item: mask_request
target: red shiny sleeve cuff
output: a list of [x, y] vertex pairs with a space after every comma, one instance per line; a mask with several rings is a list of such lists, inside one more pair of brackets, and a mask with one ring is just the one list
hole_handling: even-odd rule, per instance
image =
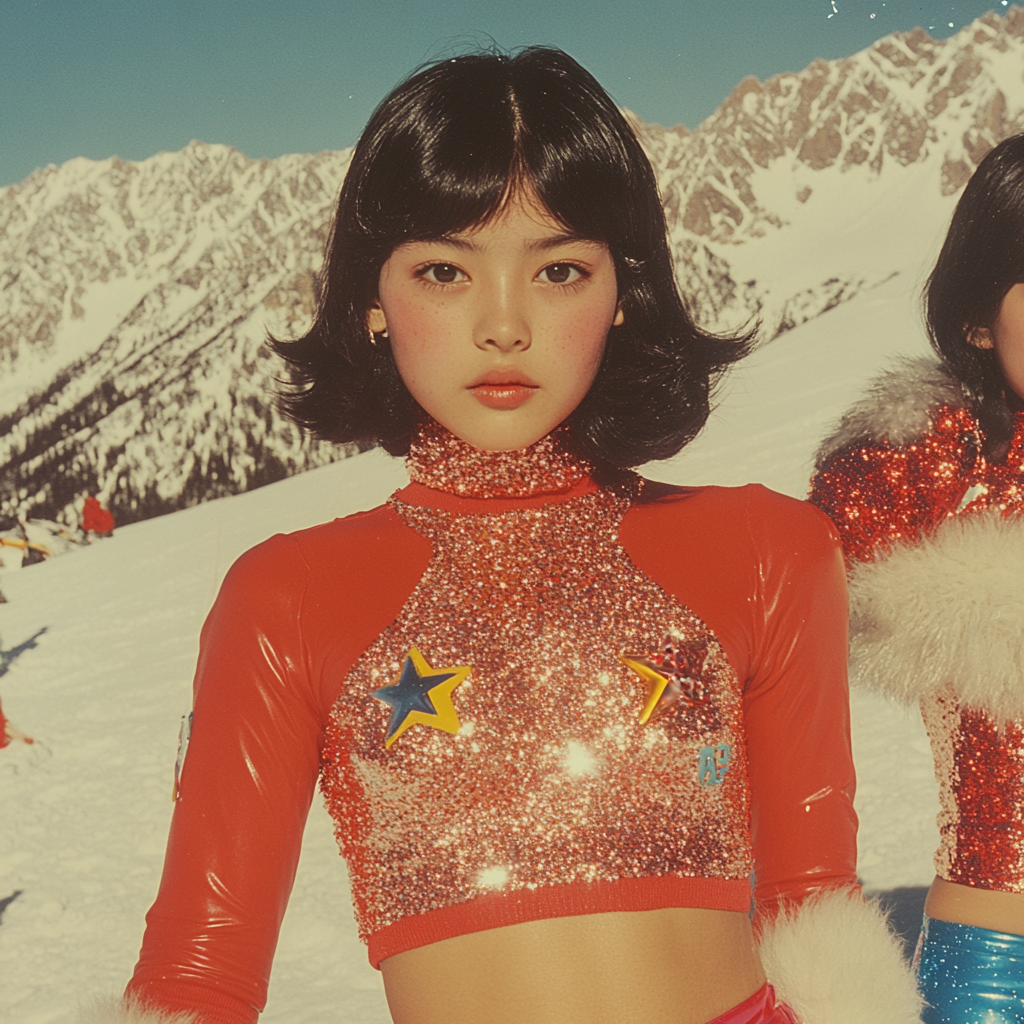
[[200, 985], [167, 980], [156, 982], [138, 983], [133, 980], [126, 993], [134, 998], [139, 1005], [147, 1008], [151, 1007], [163, 1016], [169, 1013], [189, 1013], [195, 1016], [200, 1024], [256, 1024], [260, 1012], [246, 1001]]

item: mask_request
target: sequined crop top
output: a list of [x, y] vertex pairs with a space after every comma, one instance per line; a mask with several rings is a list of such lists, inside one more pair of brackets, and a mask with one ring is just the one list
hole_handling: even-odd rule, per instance
[[845, 589], [840, 550], [826, 519], [812, 507], [758, 487], [677, 489], [625, 475], [602, 487], [554, 436], [516, 453], [480, 453], [438, 428], [425, 430], [408, 461], [413, 482], [378, 509], [264, 543], [235, 563], [203, 631], [192, 728], [161, 886], [130, 990], [164, 1007], [196, 1006], [202, 989], [212, 1020], [251, 1021], [264, 1002], [270, 961], [294, 872], [305, 815], [318, 774], [350, 874], [357, 921], [373, 962], [456, 935], [549, 917], [684, 906], [748, 912], [752, 892], [763, 911], [829, 886], [855, 884], [855, 821], [845, 682]]

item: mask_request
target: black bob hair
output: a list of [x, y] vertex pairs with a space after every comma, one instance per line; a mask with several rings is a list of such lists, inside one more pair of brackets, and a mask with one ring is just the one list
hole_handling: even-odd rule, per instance
[[321, 440], [380, 443], [391, 455], [406, 455], [415, 429], [427, 417], [400, 379], [387, 339], [378, 334], [372, 344], [366, 317], [376, 298], [381, 268], [396, 247], [410, 241], [430, 240], [486, 223], [518, 195], [533, 193], [556, 219], [579, 236], [607, 244], [614, 262], [624, 324], [611, 329], [601, 365], [589, 393], [569, 418], [569, 442], [577, 454], [605, 467], [627, 467], [674, 455], [700, 431], [709, 415], [711, 389], [725, 367], [749, 351], [751, 334], [734, 340], [698, 331], [678, 295], [657, 184], [649, 162], [628, 122], [596, 80], [567, 54], [555, 49], [531, 47], [510, 55], [492, 52], [468, 54], [430, 64], [400, 84], [374, 111], [356, 147], [339, 198], [321, 280], [319, 305], [311, 331], [294, 342], [270, 341], [289, 366], [291, 389], [281, 398], [286, 414]]
[[1014, 411], [1021, 407], [1020, 401], [1008, 388], [995, 350], [976, 348], [968, 339], [973, 329], [993, 327], [1008, 290], [1024, 280], [1024, 134], [1005, 139], [982, 160], [959, 200], [939, 256], [925, 288], [925, 314], [930, 341], [972, 398], [983, 437], [983, 453], [991, 462], [1005, 462], [1014, 431]]

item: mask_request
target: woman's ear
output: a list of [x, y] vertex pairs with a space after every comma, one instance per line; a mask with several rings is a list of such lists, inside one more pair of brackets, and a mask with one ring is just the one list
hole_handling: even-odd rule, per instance
[[990, 329], [985, 327], [968, 327], [965, 332], [968, 343], [977, 349], [990, 350], [995, 347], [995, 342], [992, 336]]
[[385, 314], [378, 301], [369, 310], [367, 316], [367, 324], [370, 331], [375, 334], [387, 332], [387, 324]]
[[617, 306], [615, 315], [613, 321], [612, 326], [621, 326], [624, 322], [624, 314], [621, 305]]

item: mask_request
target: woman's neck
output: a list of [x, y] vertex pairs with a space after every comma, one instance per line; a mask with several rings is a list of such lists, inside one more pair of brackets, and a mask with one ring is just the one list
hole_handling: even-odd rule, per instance
[[560, 427], [526, 448], [509, 451], [485, 451], [468, 444], [433, 420], [421, 426], [413, 441], [406, 462], [411, 480], [415, 483], [464, 498], [525, 498], [566, 492], [593, 473], [592, 463], [570, 452], [566, 443], [568, 427]]

